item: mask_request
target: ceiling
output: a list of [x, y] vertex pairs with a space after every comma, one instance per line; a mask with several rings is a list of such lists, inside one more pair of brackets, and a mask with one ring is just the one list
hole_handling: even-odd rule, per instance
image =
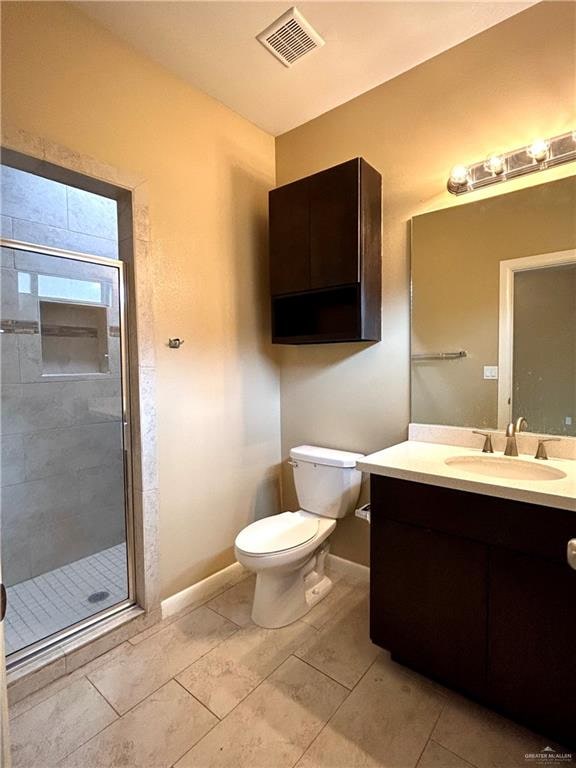
[[151, 58], [273, 135], [281, 134], [337, 106], [475, 35], [534, 4], [530, 2], [359, 2], [301, 2], [296, 6], [327, 43], [287, 68], [275, 58], [254, 37], [294, 4], [287, 2], [254, 2], [247, 0], [220, 2], [155, 0], [127, 2], [77, 2], [77, 7]]

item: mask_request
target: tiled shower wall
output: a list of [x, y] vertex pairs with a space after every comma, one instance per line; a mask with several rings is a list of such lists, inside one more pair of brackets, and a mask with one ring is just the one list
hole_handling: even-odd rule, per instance
[[[118, 318], [109, 310], [115, 333], [109, 336], [110, 373], [104, 376], [74, 375], [51, 377], [43, 376], [39, 321], [38, 274], [57, 274], [74, 278], [99, 279], [103, 268], [74, 261], [73, 274], [67, 262], [21, 251], [2, 248], [2, 299], [1, 310], [4, 333], [0, 334], [2, 389], [2, 451], [1, 462], [2, 508], [2, 559], [4, 580], [9, 586], [120, 543], [124, 540], [121, 383], [118, 363], [119, 357]], [[2, 167], [2, 222], [3, 236], [117, 259], [116, 202], [15, 170]], [[22, 289], [22, 274], [31, 292]]]
[[118, 258], [117, 218], [115, 201], [75, 188], [1, 165], [1, 233], [2, 237], [111, 258]]

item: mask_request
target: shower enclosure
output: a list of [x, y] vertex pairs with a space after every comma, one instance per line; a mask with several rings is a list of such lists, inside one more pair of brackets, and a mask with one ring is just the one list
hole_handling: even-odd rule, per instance
[[2, 240], [1, 367], [1, 532], [2, 574], [9, 598], [4, 630], [9, 664], [133, 603], [128, 411], [124, 309], [124, 274], [121, 260], [32, 245], [12, 240]]

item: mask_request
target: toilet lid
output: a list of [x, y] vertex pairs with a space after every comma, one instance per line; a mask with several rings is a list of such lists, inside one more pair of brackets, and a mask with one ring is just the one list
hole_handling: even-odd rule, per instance
[[249, 554], [264, 555], [287, 550], [303, 544], [314, 538], [318, 531], [318, 520], [311, 517], [304, 517], [292, 512], [286, 512], [254, 522], [238, 534], [235, 543], [238, 549]]

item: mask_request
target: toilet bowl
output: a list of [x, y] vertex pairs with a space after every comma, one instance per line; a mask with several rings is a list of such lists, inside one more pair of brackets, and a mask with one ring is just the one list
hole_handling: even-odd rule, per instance
[[252, 614], [253, 621], [261, 627], [278, 628], [290, 624], [303, 616], [330, 591], [332, 584], [324, 569], [326, 555], [328, 551], [328, 538], [335, 528], [337, 519], [346, 515], [353, 509], [360, 491], [361, 473], [354, 467], [361, 454], [305, 445], [292, 449], [290, 453], [298, 499], [303, 508], [293, 512], [286, 512], [254, 522], [240, 532], [235, 541], [236, 560], [257, 575]]

